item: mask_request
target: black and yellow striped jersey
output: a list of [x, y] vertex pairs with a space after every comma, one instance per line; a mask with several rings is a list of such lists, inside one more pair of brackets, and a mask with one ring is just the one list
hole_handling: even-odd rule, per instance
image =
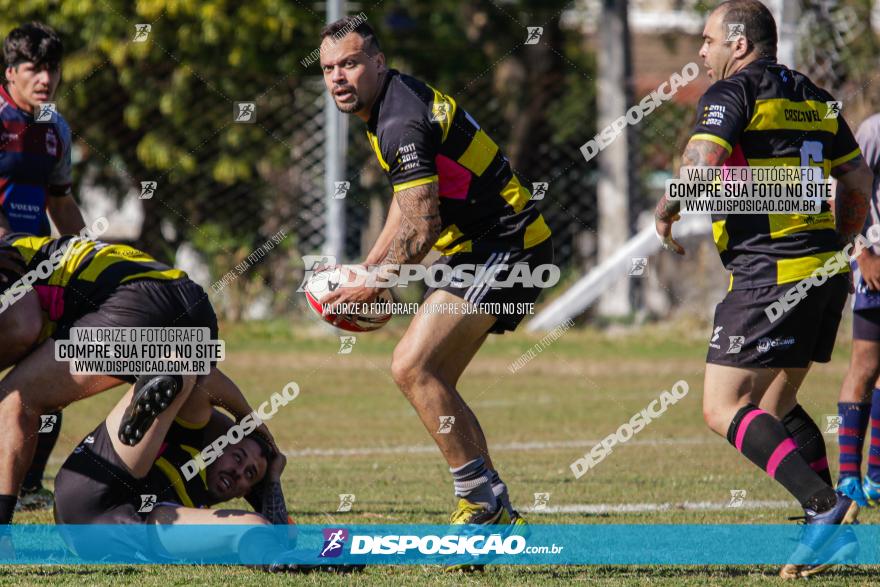
[[190, 423], [178, 417], [170, 427], [154, 463], [145, 479], [144, 490], [157, 496], [157, 502], [172, 502], [188, 507], [205, 507], [213, 505], [221, 501], [212, 495], [207, 486], [206, 469], [202, 468], [193, 476], [188, 481], [182, 472], [183, 465], [197, 457], [202, 450], [218, 438], [218, 430], [211, 421], [201, 424]]
[[[729, 154], [724, 166], [815, 166], [822, 169], [823, 177], [828, 178], [836, 167], [859, 156], [860, 150], [847, 123], [839, 114], [839, 105], [829, 93], [815, 85], [804, 75], [766, 58], [753, 62], [737, 73], [712, 85], [699, 101], [696, 126], [690, 139], [708, 140], [726, 147]], [[731, 272], [730, 289], [745, 289], [790, 283], [807, 277], [840, 249], [834, 218], [829, 205], [825, 202], [820, 214], [713, 215], [713, 236], [724, 266]]]
[[15, 248], [21, 255], [27, 265], [26, 271], [33, 271], [37, 278], [32, 286], [39, 296], [41, 308], [46, 316], [41, 341], [52, 334], [59, 320], [73, 321], [86, 314], [96, 311], [100, 305], [120, 285], [141, 279], [172, 280], [186, 277], [185, 272], [170, 267], [157, 261], [148, 254], [127, 245], [113, 244], [68, 235], [58, 238], [40, 237], [22, 233], [11, 233], [4, 236], [0, 243]]
[[414, 78], [389, 69], [368, 121], [367, 136], [381, 166], [388, 174], [395, 193], [407, 188], [438, 182], [442, 233], [433, 247], [445, 254], [503, 247], [519, 250], [531, 248], [547, 239], [552, 233], [531, 198], [531, 194], [512, 170], [507, 159], [499, 147], [480, 126], [453, 98]]

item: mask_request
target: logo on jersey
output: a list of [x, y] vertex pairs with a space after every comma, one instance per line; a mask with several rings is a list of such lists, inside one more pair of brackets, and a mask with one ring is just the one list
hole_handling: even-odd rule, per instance
[[842, 110], [842, 101], [826, 101], [827, 110], [824, 119], [837, 119], [840, 114]]
[[56, 104], [51, 102], [39, 103], [37, 112], [34, 118], [36, 123], [51, 123], [56, 113]]
[[334, 181], [335, 190], [333, 195], [333, 199], [343, 199], [345, 198], [350, 187], [350, 181]]
[[234, 122], [239, 123], [249, 123], [251, 124], [256, 122], [256, 108], [254, 102], [234, 102]]
[[340, 336], [340, 347], [337, 354], [351, 354], [353, 348], [356, 343], [356, 336]]
[[527, 45], [533, 45], [538, 43], [543, 33], [543, 27], [527, 27], [527, 37], [525, 43]]
[[152, 198], [157, 188], [157, 181], [141, 181], [141, 192], [138, 199], [144, 200]]
[[728, 23], [728, 31], [726, 41], [730, 42], [734, 41], [741, 36], [744, 36], [745, 32], [745, 25], [742, 23]]
[[745, 340], [744, 336], [729, 336], [729, 347], [726, 354], [736, 354], [740, 353], [744, 344]]
[[46, 150], [49, 155], [54, 157], [57, 156], [57, 147], [58, 143], [56, 135], [53, 128], [48, 128], [46, 135]]
[[550, 497], [550, 493], [548, 492], [546, 493], [534, 493], [534, 502], [532, 507], [532, 511], [539, 511], [546, 510]]
[[731, 497], [727, 507], [733, 508], [737, 508], [742, 506], [745, 500], [746, 494], [747, 496], [747, 491], [742, 489], [731, 489], [730, 492]]
[[648, 259], [645, 257], [635, 257], [631, 259], [631, 265], [629, 269], [628, 276], [643, 276], [646, 269]]
[[455, 416], [441, 416], [438, 418], [440, 423], [437, 432], [439, 434], [446, 434], [450, 433], [454, 424], [455, 420]]
[[323, 529], [324, 543], [319, 556], [323, 558], [328, 558], [337, 557], [342, 553], [344, 545], [349, 536], [348, 530], [344, 529]]
[[135, 24], [135, 33], [132, 42], [140, 43], [146, 41], [151, 31], [151, 24]]
[[549, 182], [532, 182], [532, 193], [531, 200], [543, 200], [546, 194], [549, 187]]
[[148, 513], [152, 511], [157, 504], [157, 496], [154, 494], [140, 494], [141, 504], [138, 509], [138, 513]]
[[40, 433], [51, 433], [54, 429], [57, 422], [58, 416], [54, 414], [50, 415], [41, 415], [40, 418], [41, 420], [40, 427], [38, 431]]
[[351, 511], [353, 505], [356, 500], [356, 496], [353, 494], [338, 494], [340, 502], [336, 512], [347, 512]]

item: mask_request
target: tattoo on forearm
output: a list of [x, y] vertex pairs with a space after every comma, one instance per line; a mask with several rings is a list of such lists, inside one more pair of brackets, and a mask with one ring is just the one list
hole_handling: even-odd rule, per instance
[[[682, 167], [712, 167], [722, 165], [729, 155], [725, 147], [710, 141], [697, 139], [689, 141], [682, 157]], [[670, 200], [665, 193], [655, 209], [655, 217], [660, 220], [669, 221], [680, 212], [680, 202], [676, 200]]]
[[272, 481], [268, 485], [264, 490], [262, 507], [260, 513], [265, 517], [273, 524], [288, 524], [288, 512], [285, 501], [280, 482]]
[[868, 210], [869, 196], [860, 189], [848, 189], [841, 186], [836, 197], [835, 210], [837, 229], [845, 243], [850, 242], [861, 232]]
[[441, 222], [439, 210], [438, 183], [432, 183], [404, 190], [398, 193], [396, 197], [402, 216], [401, 223], [381, 264], [398, 265], [420, 261], [430, 250], [439, 235], [441, 228]]

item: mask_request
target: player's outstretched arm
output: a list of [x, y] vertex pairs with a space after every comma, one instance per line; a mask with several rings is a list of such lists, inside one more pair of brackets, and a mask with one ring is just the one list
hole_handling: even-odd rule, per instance
[[[682, 167], [702, 167], [721, 166], [730, 155], [726, 147], [711, 141], [702, 139], [691, 139], [686, 146], [682, 159]], [[669, 199], [665, 193], [655, 208], [655, 229], [665, 249], [670, 250], [681, 255], [685, 255], [685, 250], [672, 236], [672, 224], [679, 219], [680, 205], [678, 201]]]

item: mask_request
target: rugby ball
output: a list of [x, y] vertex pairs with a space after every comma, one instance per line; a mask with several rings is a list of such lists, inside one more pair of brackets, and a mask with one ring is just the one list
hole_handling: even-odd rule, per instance
[[318, 270], [309, 279], [304, 288], [304, 292], [310, 307], [321, 319], [341, 329], [352, 332], [365, 332], [375, 330], [385, 325], [391, 318], [391, 311], [372, 311], [384, 309], [376, 306], [383, 306], [388, 310], [393, 299], [388, 289], [382, 289], [379, 295], [371, 302], [352, 309], [358, 311], [341, 314], [324, 314], [324, 307], [322, 300], [331, 293], [347, 283], [356, 282], [357, 278], [366, 276], [366, 270], [361, 266], [347, 265], [330, 267]]

